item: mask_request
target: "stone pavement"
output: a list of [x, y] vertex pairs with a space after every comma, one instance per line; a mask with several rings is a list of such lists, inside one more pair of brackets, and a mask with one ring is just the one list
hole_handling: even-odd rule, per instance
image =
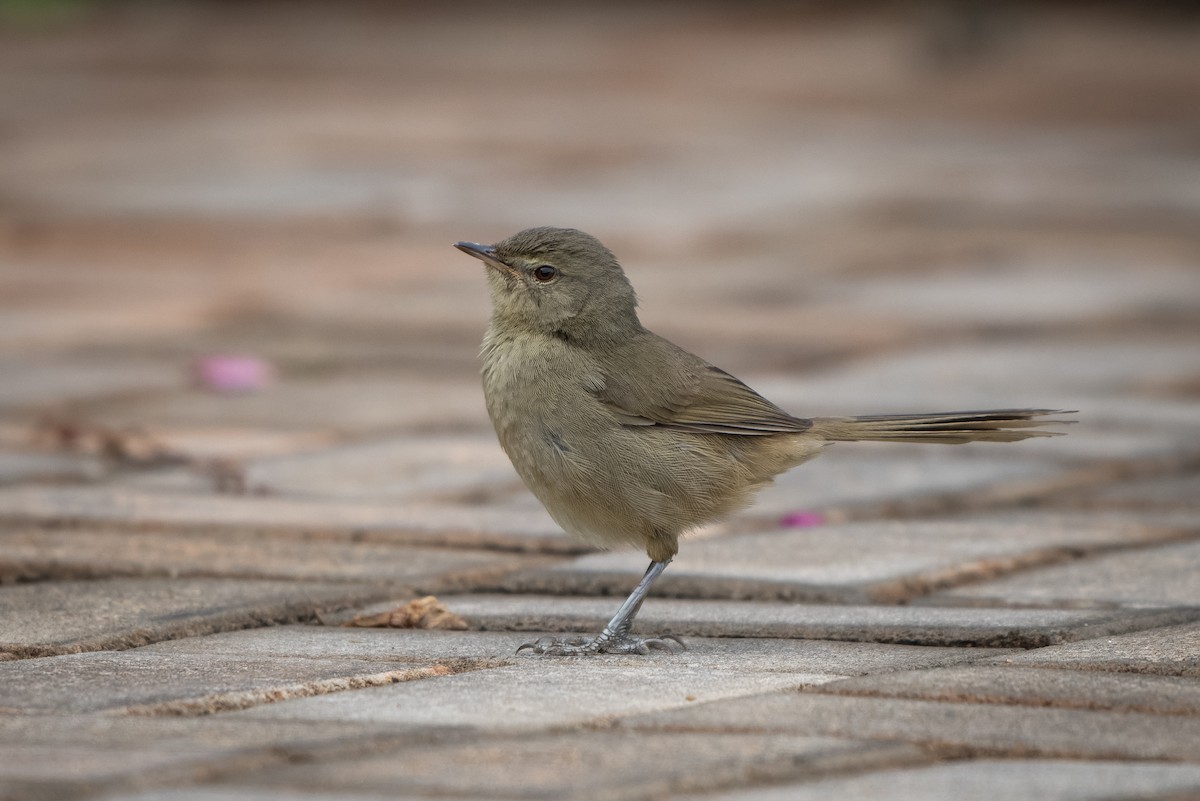
[[[4, 17], [0, 43], [0, 799], [234, 799], [1057, 799], [1200, 798], [1200, 104], [1200, 26], [1193, 17], [1094, 10], [955, 11], [955, 4], [801, 11], [778, 5], [466, 6], [451, 14], [415, 5], [64, 4], [53, 17]], [[846, 445], [779, 479], [752, 508], [689, 539], [638, 620], [642, 630], [681, 634], [687, 651], [585, 659], [517, 655], [517, 645], [546, 633], [596, 631], [645, 567], [641, 553], [592, 553], [561, 535], [509, 468], [483, 413], [475, 358], [488, 307], [479, 266], [448, 247], [456, 239], [491, 241], [531, 224], [571, 224], [598, 234], [624, 258], [650, 327], [734, 372], [784, 407], [809, 415], [1037, 405], [1081, 410], [1069, 436], [1002, 446]], [[466, 622], [464, 631], [340, 626], [429, 593]], [[271, 365], [259, 388], [224, 393], [196, 384], [197, 359], [244, 354]]]

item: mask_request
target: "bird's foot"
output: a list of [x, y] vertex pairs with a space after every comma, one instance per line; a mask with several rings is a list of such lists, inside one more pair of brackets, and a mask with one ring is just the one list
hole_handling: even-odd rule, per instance
[[669, 634], [655, 637], [640, 638], [629, 634], [609, 635], [604, 633], [590, 639], [584, 637], [562, 638], [543, 637], [531, 642], [524, 643], [517, 650], [517, 654], [528, 648], [537, 655], [568, 656], [582, 656], [596, 654], [632, 654], [647, 655], [652, 649], [672, 651], [676, 645], [681, 650], [687, 650], [686, 646], [677, 636]]

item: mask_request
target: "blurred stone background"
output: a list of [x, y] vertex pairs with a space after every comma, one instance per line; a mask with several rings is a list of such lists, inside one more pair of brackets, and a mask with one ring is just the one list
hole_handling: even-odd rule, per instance
[[[798, 415], [1028, 405], [1086, 409], [1076, 436], [1041, 448], [1076, 456], [1129, 456], [1179, 442], [1179, 432], [1150, 429], [1150, 421], [1194, 422], [1200, 370], [1200, 157], [1200, 21], [1185, 5], [928, 3], [798, 4], [468, 4], [451, 10], [421, 3], [6, 3], [0, 41], [0, 423], [5, 441], [20, 449], [30, 427], [76, 423], [142, 430], [174, 453], [241, 460], [378, 437], [417, 435], [433, 461], [446, 461], [449, 444], [469, 449], [419, 489], [496, 496], [460, 474], [459, 463], [488, 464], [487, 480], [512, 473], [491, 443], [476, 382], [475, 352], [488, 311], [479, 269], [447, 246], [458, 238], [490, 242], [531, 224], [573, 225], [600, 236], [625, 260], [651, 328], [738, 374]], [[297, 469], [261, 466], [260, 488], [283, 494], [410, 494], [414, 471], [369, 452], [355, 473], [301, 476]], [[277, 379], [261, 392], [219, 396], [193, 385], [197, 358], [240, 353], [267, 362]], [[95, 475], [43, 453], [38, 468], [66, 480]], [[893, 459], [949, 459], [912, 448]], [[1027, 447], [989, 456], [993, 460], [1034, 453]]]
[[[0, 29], [0, 796], [68, 799], [209, 781], [225, 785], [152, 798], [249, 798], [264, 787], [343, 796], [364, 782], [383, 796], [647, 798], [788, 779], [825, 798], [912, 781], [932, 798], [994, 797], [998, 772], [1028, 782], [1015, 797], [1105, 797], [1196, 788], [1200, 417], [1200, 17], [1188, 3], [522, 3], [113, 2], [2, 0]], [[581, 227], [614, 248], [639, 291], [645, 325], [732, 372], [799, 416], [1039, 405], [1081, 411], [1068, 436], [1001, 447], [845, 446], [779, 479], [754, 508], [687, 541], [640, 619], [687, 635], [696, 652], [575, 664], [511, 657], [525, 630], [588, 630], [610, 616], [642, 568], [643, 554], [590, 554], [560, 534], [507, 465], [483, 410], [476, 355], [489, 307], [480, 265], [449, 247], [456, 240], [493, 241], [533, 224]], [[435, 591], [473, 632], [373, 632], [316, 625]], [[416, 745], [429, 767], [417, 777], [389, 749]]]

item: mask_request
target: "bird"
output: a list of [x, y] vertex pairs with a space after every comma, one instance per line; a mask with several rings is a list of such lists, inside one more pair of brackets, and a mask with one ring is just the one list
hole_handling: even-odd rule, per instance
[[542, 638], [519, 647], [543, 655], [641, 654], [684, 646], [676, 636], [634, 636], [631, 626], [651, 587], [676, 555], [681, 535], [745, 507], [775, 476], [815, 457], [830, 443], [856, 441], [937, 443], [1009, 442], [1061, 433], [1040, 428], [1067, 411], [1031, 408], [807, 418], [791, 415], [730, 374], [645, 328], [638, 319], [636, 294], [616, 256], [595, 237], [574, 228], [533, 227], [490, 245], [460, 240], [453, 247], [483, 262], [493, 306], [481, 349], [483, 397], [499, 443], [527, 487], [568, 535], [600, 548], [631, 546], [644, 549], [651, 562], [642, 578], [603, 630], [596, 637]]

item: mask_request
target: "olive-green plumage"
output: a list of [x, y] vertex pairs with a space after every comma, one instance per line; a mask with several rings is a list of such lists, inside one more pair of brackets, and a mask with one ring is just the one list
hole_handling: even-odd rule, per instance
[[847, 418], [798, 418], [787, 413], [732, 376], [644, 328], [637, 318], [635, 293], [614, 255], [594, 237], [574, 229], [532, 228], [490, 246], [458, 242], [458, 248], [486, 262], [494, 312], [482, 348], [484, 395], [499, 441], [525, 483], [567, 533], [599, 546], [633, 545], [644, 549], [655, 563], [666, 563], [677, 553], [679, 535], [747, 504], [774, 476], [817, 455], [829, 442], [863, 440], [956, 443], [978, 440], [1009, 441], [1050, 434], [1033, 428], [1048, 411], [1031, 409]]

